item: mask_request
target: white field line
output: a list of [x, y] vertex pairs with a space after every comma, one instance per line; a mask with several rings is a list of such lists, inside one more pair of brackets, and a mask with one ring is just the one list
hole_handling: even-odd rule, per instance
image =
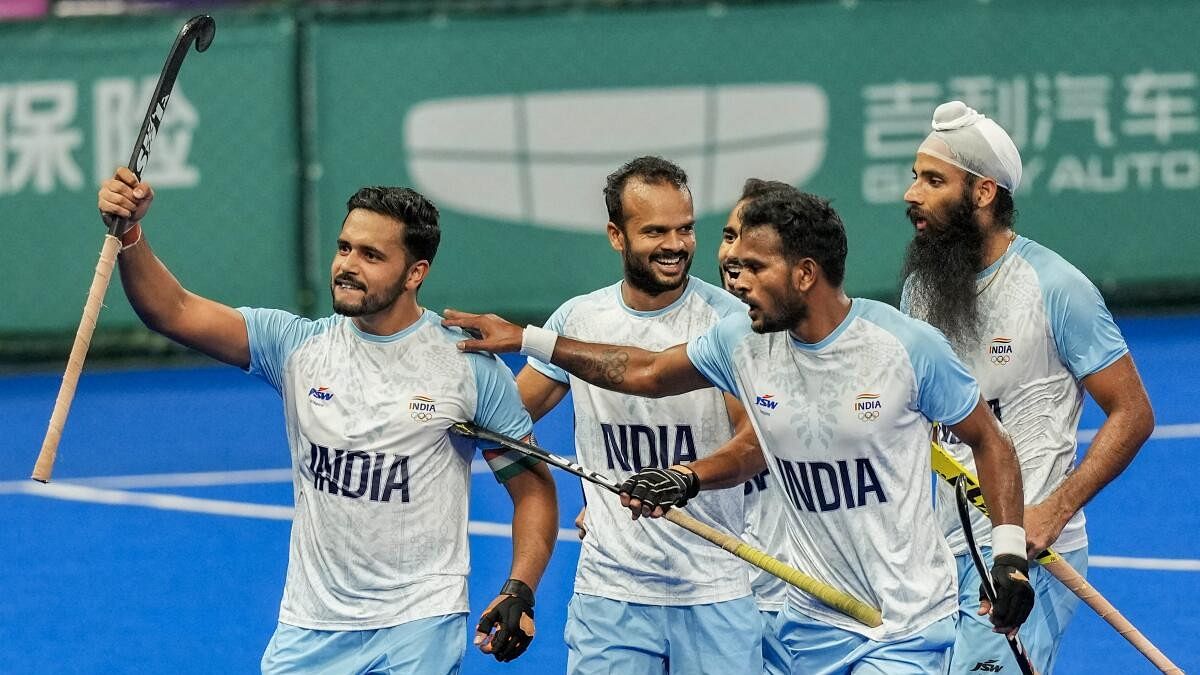
[[[291, 521], [294, 511], [292, 506], [262, 504], [192, 497], [177, 495], [103, 488], [76, 483], [59, 482], [41, 485], [27, 481], [0, 484], [0, 493], [19, 494], [71, 501], [124, 506], [137, 506], [156, 509], [239, 517]], [[468, 524], [468, 534], [511, 538], [511, 524], [471, 520]], [[557, 536], [560, 541], [579, 541], [575, 529], [560, 529]], [[192, 485], [220, 485], [211, 474], [197, 474], [200, 480]], [[175, 481], [172, 485], [183, 485], [178, 474], [170, 474]], [[245, 484], [244, 475], [231, 484]], [[279, 470], [286, 472], [285, 478], [290, 482], [290, 470]], [[119, 477], [131, 482], [137, 476]], [[248, 472], [233, 472], [240, 475]]]
[[[50, 485], [70, 485], [120, 489], [139, 489], [181, 487], [195, 487], [250, 484], [288, 483], [293, 480], [290, 468], [252, 470], [166, 473], [75, 478], [56, 480]], [[0, 494], [27, 492], [24, 488], [30, 484], [28, 480], [0, 481]], [[473, 474], [489, 474], [492, 470], [483, 459], [477, 459], [472, 462], [471, 470]]]
[[[172, 487], [196, 487], [245, 484], [287, 483], [292, 481], [292, 469], [263, 469], [257, 470], [170, 473], [96, 477], [65, 480], [43, 485], [26, 480], [0, 481], [0, 494], [19, 494], [65, 500], [115, 505], [125, 505], [217, 515], [283, 520], [292, 520], [293, 509], [289, 506], [273, 505], [210, 499], [167, 494], [134, 492], [129, 490]], [[1200, 571], [1200, 560], [1144, 558], [1092, 555], [1089, 560], [1089, 567], [1175, 571]], [[1200, 438], [1200, 423], [1159, 425], [1152, 434], [1151, 439]], [[468, 533], [485, 536], [511, 537], [510, 524], [482, 521], [471, 521], [468, 526]], [[559, 529], [558, 541], [579, 542], [575, 529]], [[490, 469], [484, 460], [475, 459], [470, 467], [473, 474], [489, 473]], [[1098, 429], [1080, 429], [1077, 437], [1081, 443], [1091, 442]]]
[[1088, 568], [1112, 568], [1169, 571], [1181, 571], [1200, 572], [1200, 560], [1187, 559], [1136, 558], [1132, 557], [1089, 555]]
[[[1157, 426], [1152, 433], [1150, 439], [1167, 439], [1200, 438], [1200, 423], [1192, 423], [1188, 424], [1174, 424]], [[1080, 443], [1086, 443], [1094, 439], [1098, 429], [1080, 429], [1077, 436]]]

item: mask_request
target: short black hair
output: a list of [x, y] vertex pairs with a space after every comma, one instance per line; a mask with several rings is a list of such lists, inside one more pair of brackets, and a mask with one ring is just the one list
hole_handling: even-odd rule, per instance
[[847, 242], [844, 226], [840, 217], [827, 200], [798, 190], [773, 190], [747, 204], [742, 214], [743, 234], [747, 228], [770, 226], [777, 231], [781, 239], [784, 257], [790, 262], [797, 262], [803, 258], [812, 258], [819, 264], [830, 284], [840, 287], [844, 279]]
[[409, 265], [421, 259], [433, 263], [440, 241], [439, 213], [437, 207], [423, 195], [409, 188], [373, 186], [360, 188], [347, 202], [347, 212], [360, 208], [394, 218], [403, 224], [403, 245], [407, 253]]
[[774, 180], [766, 180], [752, 177], [745, 180], [739, 202], [759, 197], [773, 191], [792, 191], [799, 192], [796, 188], [788, 183]]
[[603, 192], [610, 222], [624, 229], [626, 216], [623, 211], [622, 199], [624, 190], [630, 179], [636, 178], [647, 184], [655, 185], [670, 184], [681, 190], [689, 190], [687, 173], [676, 164], [657, 156], [642, 156], [628, 162], [607, 176], [605, 188]]

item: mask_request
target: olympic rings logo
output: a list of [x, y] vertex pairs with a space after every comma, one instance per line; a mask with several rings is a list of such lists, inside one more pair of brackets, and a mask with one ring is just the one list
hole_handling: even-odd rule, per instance
[[880, 411], [877, 410], [858, 412], [858, 419], [861, 421], [874, 421], [878, 419], [880, 415]]
[[996, 365], [1005, 365], [1010, 363], [1011, 359], [1010, 355], [992, 355], [990, 358], [992, 363]]
[[421, 422], [425, 422], [429, 421], [433, 418], [433, 414], [429, 412], [419, 411], [415, 411], [410, 413], [411, 417], [416, 421]]

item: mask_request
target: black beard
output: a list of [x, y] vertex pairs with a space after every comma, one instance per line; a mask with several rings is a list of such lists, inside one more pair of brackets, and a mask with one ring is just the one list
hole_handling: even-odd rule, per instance
[[663, 282], [655, 274], [650, 265], [649, 259], [644, 263], [633, 256], [627, 246], [622, 252], [625, 279], [633, 287], [649, 295], [654, 296], [677, 289], [687, 282], [692, 260], [691, 256], [684, 253], [685, 258], [683, 273], [678, 282]]
[[[929, 323], [944, 333], [960, 356], [967, 354], [977, 347], [980, 338], [979, 313], [976, 278], [982, 267], [985, 238], [969, 199], [964, 195], [947, 213], [944, 221], [933, 221], [926, 212], [927, 228], [916, 234], [907, 247], [902, 276], [907, 282], [908, 304], [912, 315]], [[917, 210], [910, 206], [908, 212], [910, 219], [914, 218]]]
[[[350, 304], [339, 301], [333, 296], [333, 309], [335, 313], [348, 317], [357, 317], [375, 314], [392, 306], [404, 292], [404, 286], [405, 278], [402, 277], [395, 285], [379, 294], [366, 293], [361, 301], [357, 304]], [[333, 294], [333, 284], [331, 284], [331, 297]], [[336, 278], [332, 283], [336, 284]]]
[[756, 333], [765, 334], [793, 329], [808, 316], [808, 306], [801, 301], [797, 300], [789, 303], [783, 310], [773, 315], [768, 315], [764, 313], [761, 319], [761, 326], [757, 328], [752, 328]]

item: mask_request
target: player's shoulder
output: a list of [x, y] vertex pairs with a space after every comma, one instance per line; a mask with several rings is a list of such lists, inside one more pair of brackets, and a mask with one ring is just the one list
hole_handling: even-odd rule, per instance
[[552, 316], [563, 322], [575, 314], [580, 314], [601, 309], [609, 309], [619, 306], [621, 281], [613, 283], [590, 292], [574, 296], [562, 303], [554, 312]]
[[260, 338], [274, 337], [309, 338], [322, 334], [344, 321], [345, 317], [335, 314], [315, 319], [308, 318], [283, 309], [254, 307], [240, 307], [236, 309], [242, 316], [247, 325], [248, 332]]
[[712, 309], [715, 314], [722, 319], [734, 314], [746, 314], [746, 306], [741, 300], [723, 288], [715, 285], [694, 276], [689, 278], [689, 291], [696, 302]]
[[457, 358], [466, 363], [473, 369], [504, 367], [503, 361], [497, 356], [490, 352], [464, 352], [458, 350], [457, 343], [474, 337], [460, 327], [448, 326], [443, 323], [443, 317], [437, 312], [426, 309], [421, 319], [422, 324], [419, 328], [429, 331], [439, 348], [439, 353], [442, 349], [452, 352]]
[[874, 325], [893, 336], [911, 353], [947, 343], [946, 339], [940, 331], [924, 321], [917, 319], [886, 303], [863, 298], [854, 298], [854, 307], [852, 311], [856, 312], [857, 317]]
[[1057, 252], [1029, 238], [1018, 236], [1013, 242], [1013, 254], [1025, 262], [1033, 271], [1043, 292], [1050, 293], [1092, 288], [1093, 284], [1081, 271]]

